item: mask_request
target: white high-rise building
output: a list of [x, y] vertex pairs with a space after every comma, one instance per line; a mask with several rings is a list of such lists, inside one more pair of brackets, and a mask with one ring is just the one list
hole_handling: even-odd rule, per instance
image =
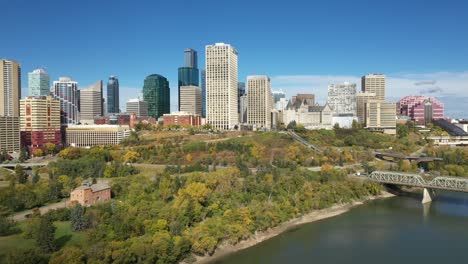
[[138, 99], [129, 99], [131, 100], [127, 101], [126, 108], [126, 112], [131, 114], [134, 113], [138, 117], [147, 117], [148, 115], [148, 103], [142, 100]]
[[202, 115], [202, 92], [200, 87], [191, 85], [189, 86], [180, 86], [180, 111], [185, 112], [189, 112], [195, 115]]
[[81, 123], [94, 124], [94, 118], [96, 117], [103, 116], [103, 84], [102, 80], [101, 80], [80, 91], [80, 117]]
[[228, 44], [220, 43], [206, 46], [206, 113], [207, 123], [213, 126], [214, 128], [223, 130], [232, 129], [239, 123], [238, 112], [238, 55], [235, 48]]
[[79, 123], [79, 115], [78, 106], [79, 96], [78, 87], [78, 83], [74, 81], [68, 77], [60, 77], [58, 81], [54, 81], [53, 86], [53, 93], [54, 97], [60, 100], [61, 122], [62, 125], [75, 124]]
[[328, 87], [328, 97], [327, 102], [329, 106], [333, 109], [335, 115], [342, 116], [356, 116], [356, 84], [346, 82], [343, 84], [330, 84]]
[[256, 126], [258, 128], [262, 128], [271, 129], [271, 120], [272, 102], [273, 98], [272, 96], [270, 78], [264, 75], [260, 75], [256, 76], [247, 76], [247, 83], [248, 93], [247, 97], [248, 103], [247, 120], [248, 124]]
[[50, 94], [50, 78], [48, 73], [43, 69], [40, 68], [28, 73], [28, 80], [29, 96], [49, 96]]
[[377, 94], [375, 99], [380, 100], [385, 100], [385, 94], [386, 84], [385, 75], [383, 74], [370, 74], [363, 76], [361, 79], [361, 88], [362, 92], [369, 93], [373, 93]]

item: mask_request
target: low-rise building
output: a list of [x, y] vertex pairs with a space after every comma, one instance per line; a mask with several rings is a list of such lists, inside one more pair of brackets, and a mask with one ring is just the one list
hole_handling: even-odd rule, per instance
[[163, 117], [163, 122], [164, 126], [176, 125], [185, 126], [201, 126], [202, 124], [202, 119], [201, 115], [197, 115], [187, 112], [174, 112], [170, 114], [164, 114]]
[[90, 182], [85, 182], [82, 186], [78, 187], [71, 192], [70, 198], [70, 202], [75, 202], [80, 204], [83, 206], [90, 206], [100, 202], [106, 201], [111, 199], [111, 187], [107, 184], [102, 183], [92, 184], [88, 183]]
[[116, 145], [120, 143], [123, 139], [129, 136], [131, 131], [129, 125], [69, 125], [66, 129], [66, 146], [83, 147], [87, 147], [109, 145]]

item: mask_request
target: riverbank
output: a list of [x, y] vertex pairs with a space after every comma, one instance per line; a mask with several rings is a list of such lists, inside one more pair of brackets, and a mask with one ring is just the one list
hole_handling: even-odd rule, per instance
[[288, 221], [266, 231], [257, 233], [250, 238], [246, 240], [241, 241], [235, 245], [221, 245], [212, 256], [196, 256], [196, 263], [201, 264], [205, 264], [227, 256], [238, 251], [251, 247], [276, 236], [282, 233], [292, 229], [300, 225], [317, 221], [343, 214], [355, 207], [363, 204], [367, 201], [395, 196], [393, 194], [383, 191], [381, 195], [368, 197], [368, 198], [348, 204], [335, 205], [329, 208], [314, 211], [298, 218], [295, 218]]

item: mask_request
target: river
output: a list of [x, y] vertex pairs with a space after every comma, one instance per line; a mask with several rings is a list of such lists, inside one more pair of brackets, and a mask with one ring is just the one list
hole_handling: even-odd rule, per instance
[[468, 194], [446, 192], [438, 194], [436, 200], [429, 204], [422, 206], [419, 197], [396, 197], [372, 201], [357, 207], [344, 214], [331, 218], [303, 225], [250, 248], [235, 253], [214, 262], [219, 264], [244, 263], [330, 263], [388, 264], [421, 263], [428, 264], [455, 263], [468, 263]]

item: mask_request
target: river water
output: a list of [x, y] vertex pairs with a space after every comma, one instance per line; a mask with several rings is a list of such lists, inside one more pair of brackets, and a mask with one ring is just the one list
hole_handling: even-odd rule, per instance
[[420, 197], [396, 197], [372, 201], [367, 203], [339, 216], [303, 225], [250, 248], [235, 253], [214, 262], [223, 264], [240, 263], [315, 263], [402, 264], [406, 263], [410, 264], [421, 263], [425, 264], [468, 263], [468, 194], [444, 192], [438, 194], [437, 199], [428, 205], [422, 206]]

